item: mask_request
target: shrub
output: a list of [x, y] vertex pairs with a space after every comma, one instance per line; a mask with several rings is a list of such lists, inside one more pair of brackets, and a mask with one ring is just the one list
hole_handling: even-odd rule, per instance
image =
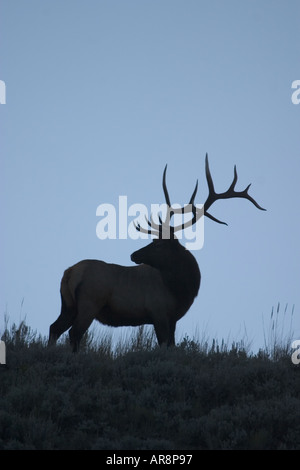
[[233, 344], [231, 348], [223, 343], [219, 346], [215, 340], [211, 345], [184, 338], [176, 348], [157, 348], [149, 330], [138, 329], [135, 335], [114, 349], [107, 337], [104, 342], [86, 337], [84, 347], [79, 354], [73, 355], [65, 341], [54, 347], [46, 347], [46, 340], [38, 335], [22, 322], [18, 328], [14, 326], [5, 335], [7, 350], [7, 369], [0, 371], [0, 449], [136, 449], [168, 450], [219, 449], [300, 449], [300, 385], [299, 366], [295, 366], [287, 354], [274, 358], [268, 354], [248, 354], [242, 344]]

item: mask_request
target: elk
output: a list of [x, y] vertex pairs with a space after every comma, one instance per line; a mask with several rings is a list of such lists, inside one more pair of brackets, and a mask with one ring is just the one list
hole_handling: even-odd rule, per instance
[[[194, 202], [198, 186], [197, 182], [188, 206], [178, 208], [172, 208], [166, 184], [166, 166], [164, 170], [162, 185], [167, 207], [167, 215], [164, 222], [159, 216], [159, 224], [155, 223], [151, 217], [147, 220], [148, 228], [143, 228], [140, 224], [134, 225], [138, 231], [157, 236], [151, 243], [132, 254], [130, 259], [139, 266], [122, 266], [98, 260], [82, 260], [65, 271], [61, 281], [61, 312], [58, 318], [50, 327], [49, 344], [55, 343], [62, 333], [68, 330], [72, 351], [77, 352], [82, 337], [94, 319], [108, 326], [133, 326], [152, 324], [156, 333], [158, 344], [170, 346], [175, 345], [175, 330], [177, 321], [184, 316], [191, 306], [199, 291], [201, 276], [197, 262], [193, 255], [180, 244], [174, 233], [194, 224], [204, 215], [217, 223], [226, 224], [210, 214], [208, 210], [214, 202], [221, 199], [238, 198], [249, 199], [259, 210], [264, 210], [248, 193], [250, 185], [243, 191], [234, 191], [238, 175], [234, 166], [234, 178], [228, 190], [222, 193], [216, 193], [209, 167], [208, 158], [206, 154], [205, 168], [209, 194], [201, 210], [195, 206]], [[173, 214], [191, 212], [193, 217], [187, 222], [177, 226], [170, 225]]]

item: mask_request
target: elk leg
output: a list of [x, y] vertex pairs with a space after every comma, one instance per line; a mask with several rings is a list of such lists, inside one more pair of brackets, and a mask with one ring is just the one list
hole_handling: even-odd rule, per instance
[[73, 352], [77, 352], [79, 348], [80, 342], [84, 334], [88, 329], [92, 322], [96, 316], [96, 312], [92, 305], [88, 304], [83, 304], [78, 309], [78, 314], [74, 322], [72, 327], [69, 331], [69, 336], [71, 345]]
[[48, 345], [55, 344], [58, 338], [67, 330], [71, 327], [73, 322], [76, 315], [76, 311], [72, 308], [67, 306], [62, 297], [62, 303], [61, 312], [59, 316], [55, 322], [50, 326], [49, 337]]
[[167, 346], [168, 345], [169, 331], [169, 324], [167, 320], [160, 319], [154, 323], [154, 327], [157, 338], [157, 339], [159, 346], [165, 345]]
[[175, 334], [176, 322], [171, 322], [170, 320], [169, 325], [169, 332], [168, 341], [167, 345], [170, 346], [175, 346]]

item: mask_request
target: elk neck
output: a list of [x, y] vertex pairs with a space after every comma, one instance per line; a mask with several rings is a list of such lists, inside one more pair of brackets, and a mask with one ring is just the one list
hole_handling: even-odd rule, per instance
[[168, 262], [159, 267], [163, 280], [168, 289], [169, 289], [179, 302], [181, 308], [185, 310], [189, 308], [197, 295], [199, 290], [201, 277], [199, 267], [197, 262], [193, 255], [178, 242], [177, 242], [172, 252], [172, 256], [168, 258]]

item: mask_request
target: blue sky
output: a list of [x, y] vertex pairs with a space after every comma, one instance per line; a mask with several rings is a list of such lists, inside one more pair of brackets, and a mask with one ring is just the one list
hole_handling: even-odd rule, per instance
[[268, 212], [259, 211], [246, 200], [217, 201], [210, 212], [228, 223], [228, 227], [206, 220], [204, 249], [194, 252], [202, 274], [200, 292], [191, 309], [177, 325], [177, 339], [205, 331], [209, 337], [240, 339], [246, 331], [255, 348], [263, 345], [263, 318], [268, 328], [271, 309], [279, 302], [291, 312], [293, 304], [295, 339], [300, 337], [300, 253], [299, 242], [300, 106], [292, 103], [292, 82], [300, 79], [300, 58], [299, 1], [260, 0], [246, 1], [159, 0], [147, 1], [70, 0], [45, 2], [38, 0], [2, 0], [0, 14], [0, 79], [6, 82], [6, 105], [0, 105], [1, 144], [1, 273], [0, 314], [8, 313], [11, 322], [26, 318], [28, 325], [47, 335], [49, 326], [58, 316], [60, 308], [59, 284], [64, 270], [81, 259], [92, 258], [131, 266], [130, 254], [148, 242], [144, 240], [98, 240], [96, 208], [103, 203], [117, 204], [120, 195], [127, 195], [128, 204], [142, 203], [149, 207], [153, 203], [164, 202], [161, 182], [164, 165], [168, 163], [167, 181], [172, 202], [187, 203], [198, 178], [199, 188], [196, 203], [203, 203], [207, 196], [204, 164], [207, 151], [217, 192], [226, 190], [231, 182], [235, 163], [239, 174], [237, 189], [241, 190], [252, 182], [250, 193]]

